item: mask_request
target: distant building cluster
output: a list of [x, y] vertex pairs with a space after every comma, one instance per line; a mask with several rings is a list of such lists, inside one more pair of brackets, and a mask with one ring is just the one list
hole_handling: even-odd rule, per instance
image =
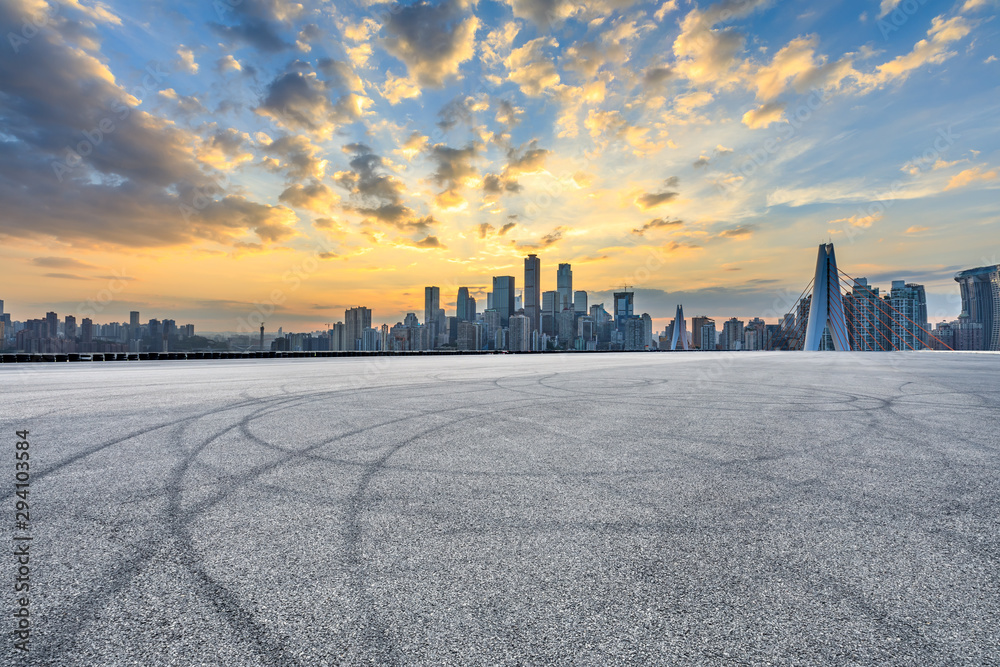
[[657, 348], [649, 313], [637, 315], [633, 312], [634, 293], [630, 291], [615, 292], [612, 313], [606, 310], [603, 303], [589, 305], [587, 292], [573, 289], [571, 264], [559, 264], [557, 274], [557, 290], [542, 292], [540, 259], [533, 254], [525, 258], [523, 295], [518, 296], [515, 276], [497, 276], [492, 278], [492, 290], [486, 294], [485, 309], [471, 295], [468, 287], [457, 287], [455, 313], [449, 316], [441, 306], [441, 292], [438, 286], [425, 286], [423, 318], [412, 312], [391, 327], [386, 324], [377, 329], [371, 327], [371, 310], [363, 306], [346, 310], [344, 321], [332, 325], [328, 331], [317, 336], [310, 334], [286, 334], [271, 343], [271, 350], [305, 351], [348, 350], [407, 352], [450, 348], [468, 351], [503, 350], [519, 352], [553, 350], [645, 350]]
[[[524, 288], [519, 297], [514, 276], [496, 276], [483, 304], [478, 303], [467, 287], [457, 287], [455, 314], [449, 315], [442, 306], [440, 287], [425, 286], [423, 318], [412, 312], [393, 326], [372, 327], [372, 310], [361, 305], [346, 310], [343, 322], [330, 323], [325, 330], [311, 333], [284, 333], [265, 339], [263, 325], [259, 336], [242, 335], [209, 340], [195, 336], [193, 324], [177, 326], [170, 318], [139, 323], [139, 312], [133, 310], [128, 323], [95, 324], [90, 318], [65, 317], [61, 322], [54, 311], [39, 319], [12, 322], [0, 299], [0, 340], [2, 349], [36, 353], [69, 352], [164, 352], [204, 348], [249, 350], [270, 348], [275, 351], [378, 351], [401, 352], [447, 349], [471, 351], [504, 350], [517, 352], [555, 350], [742, 350], [799, 349], [812, 300], [808, 294], [779, 323], [769, 324], [757, 316], [747, 321], [734, 317], [723, 322], [720, 330], [715, 320], [706, 316], [684, 317], [682, 305], [663, 332], [654, 332], [651, 315], [634, 313], [634, 293], [626, 288], [613, 294], [610, 312], [603, 303], [590, 304], [587, 291], [574, 290], [572, 267], [569, 263], [558, 264], [555, 290], [541, 292], [541, 264], [534, 253], [524, 259]], [[864, 278], [852, 279], [843, 285], [844, 322], [852, 351], [939, 349], [1000, 351], [1000, 265], [976, 268], [957, 273], [963, 307], [958, 319], [929, 327], [925, 286], [895, 280], [884, 294]], [[834, 349], [829, 330], [824, 332], [821, 349]]]
[[0, 348], [30, 353], [106, 353], [129, 352], [167, 352], [173, 349], [188, 348], [183, 344], [194, 337], [194, 325], [188, 324], [178, 326], [174, 320], [168, 319], [161, 320], [153, 319], [141, 325], [138, 311], [131, 311], [129, 323], [95, 324], [89, 316], [78, 321], [74, 315], [66, 315], [61, 322], [56, 312], [47, 312], [43, 318], [12, 322], [10, 314], [4, 313], [4, 302], [0, 299]]

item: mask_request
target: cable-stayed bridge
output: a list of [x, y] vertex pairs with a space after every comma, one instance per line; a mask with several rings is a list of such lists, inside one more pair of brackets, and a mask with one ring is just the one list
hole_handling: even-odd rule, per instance
[[891, 291], [880, 295], [878, 288], [869, 286], [866, 279], [853, 277], [838, 267], [832, 242], [819, 245], [815, 274], [798, 297], [794, 310], [785, 315], [767, 349], [786, 350], [890, 351], [952, 348], [933, 335], [926, 324], [926, 300], [922, 286], [895, 283]]

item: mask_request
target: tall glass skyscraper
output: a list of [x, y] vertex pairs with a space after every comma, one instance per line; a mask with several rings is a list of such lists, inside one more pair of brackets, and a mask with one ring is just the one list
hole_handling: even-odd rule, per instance
[[625, 322], [633, 317], [634, 309], [634, 292], [616, 292], [614, 295], [614, 311], [616, 328], [620, 331], [624, 332]]
[[468, 313], [469, 299], [469, 292], [467, 287], [459, 287], [456, 300], [456, 316], [459, 322], [468, 321], [473, 318], [470, 317]]
[[970, 323], [980, 325], [982, 329], [982, 350], [1000, 351], [1000, 264], [970, 269], [959, 273], [954, 277], [960, 287], [963, 315], [967, 316]]
[[558, 300], [557, 309], [560, 313], [563, 309], [572, 308], [573, 291], [572, 286], [572, 272], [571, 265], [567, 263], [558, 264], [557, 279], [557, 286]]
[[493, 308], [499, 313], [500, 319], [500, 325], [504, 327], [508, 326], [510, 316], [514, 313], [515, 279], [513, 276], [501, 276], [497, 277], [493, 277]]
[[524, 261], [524, 284], [523, 305], [525, 315], [529, 318], [530, 326], [532, 331], [540, 329], [540, 261], [535, 254], [529, 254]]

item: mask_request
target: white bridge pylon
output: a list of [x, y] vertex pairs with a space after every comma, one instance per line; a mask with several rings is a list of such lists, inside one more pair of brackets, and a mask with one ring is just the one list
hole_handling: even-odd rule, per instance
[[833, 243], [819, 244], [819, 250], [803, 350], [808, 351], [819, 351], [825, 329], [828, 328], [836, 351], [850, 351], [844, 307]]
[[678, 305], [674, 322], [672, 338], [669, 350], [674, 351], [678, 349], [678, 343], [682, 343], [682, 349], [686, 351], [689, 350], [687, 333], [686, 328], [682, 305]]

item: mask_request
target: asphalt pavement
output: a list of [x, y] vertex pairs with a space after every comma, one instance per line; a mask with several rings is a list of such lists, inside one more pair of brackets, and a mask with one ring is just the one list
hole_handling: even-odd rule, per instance
[[[82, 665], [591, 664], [1000, 665], [1000, 355], [949, 353], [667, 353], [0, 365], [0, 540], [0, 607], [17, 611], [15, 537], [30, 537], [30, 651], [15, 649], [17, 618], [6, 612], [0, 658], [5, 664]], [[18, 430], [30, 430], [30, 524], [15, 524], [15, 456]]]

